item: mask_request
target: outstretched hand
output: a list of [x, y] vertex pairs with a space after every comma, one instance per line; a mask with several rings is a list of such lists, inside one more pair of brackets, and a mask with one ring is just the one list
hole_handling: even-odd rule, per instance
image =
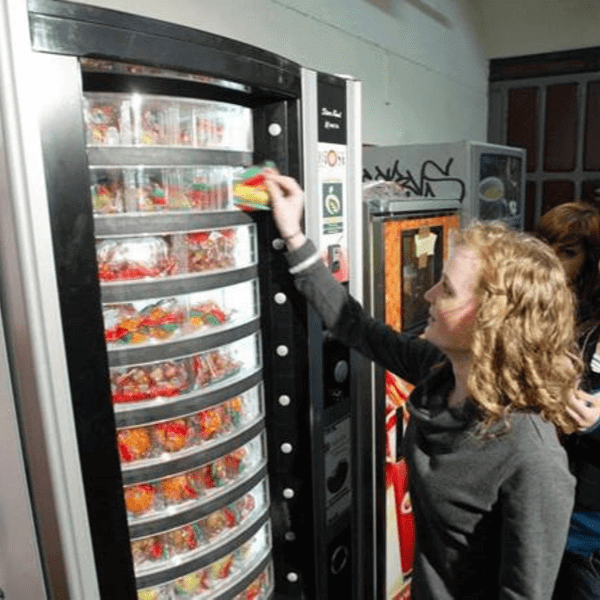
[[301, 224], [304, 207], [304, 192], [298, 183], [294, 178], [282, 175], [274, 169], [264, 169], [265, 184], [271, 200], [273, 218], [281, 236], [290, 248], [299, 247], [304, 241]]
[[594, 425], [600, 418], [600, 398], [578, 390], [571, 398], [567, 410], [568, 414], [579, 424], [580, 431], [584, 431]]

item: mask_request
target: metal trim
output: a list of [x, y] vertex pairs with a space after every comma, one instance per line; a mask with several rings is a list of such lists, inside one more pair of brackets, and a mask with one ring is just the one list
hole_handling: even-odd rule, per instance
[[[2, 141], [7, 170], [5, 181], [9, 187], [9, 194], [0, 196], [3, 217], [0, 227], [0, 260], [2, 268], [2, 299], [10, 366], [23, 435], [34, 510], [40, 536], [40, 552], [46, 569], [48, 589], [60, 590], [64, 600], [100, 597], [83, 488], [64, 348], [55, 272], [40, 134], [38, 97], [42, 88], [47, 99], [50, 84], [46, 79], [47, 74], [30, 48], [25, 3], [2, 0], [0, 7], [0, 77], [0, 112], [3, 129]], [[66, 61], [66, 71], [74, 66]]]
[[365, 202], [367, 211], [371, 216], [390, 215], [404, 215], [408, 213], [420, 213], [438, 211], [453, 211], [460, 210], [461, 206], [461, 202], [457, 199], [430, 199], [426, 198], [418, 199], [400, 199], [377, 200], [377, 199]]
[[350, 264], [350, 274], [349, 293], [361, 303], [363, 300], [363, 278], [364, 274], [362, 240], [362, 233], [359, 227], [351, 227], [350, 223], [363, 223], [364, 206], [362, 200], [362, 127], [361, 123], [362, 105], [362, 84], [359, 80], [348, 79], [346, 83], [347, 95], [347, 117], [348, 139], [347, 151], [348, 159], [348, 179], [347, 198], [350, 199], [349, 205], [348, 228], [348, 248]]
[[[5, 551], [1, 553], [0, 571], [3, 575], [0, 592], [0, 598], [27, 598], [31, 600], [47, 597], [44, 572], [39, 551], [40, 540], [36, 530], [36, 524], [32, 508], [19, 421], [15, 405], [15, 395], [12, 384], [3, 323], [4, 317], [0, 309], [0, 438], [3, 446], [2, 459], [2, 474], [5, 481], [11, 484], [0, 487], [0, 522], [2, 522], [2, 541]], [[7, 180], [7, 170], [4, 164], [0, 163], [0, 195], [4, 193], [3, 185]], [[2, 122], [0, 118], [0, 140], [2, 137]]]
[[[316, 154], [318, 146], [318, 131], [317, 116], [318, 112], [317, 93], [317, 72], [303, 67], [301, 71], [302, 91], [302, 134], [305, 151], [303, 156], [304, 190], [307, 197], [319, 198], [317, 165]], [[319, 231], [319, 210], [305, 210], [305, 228], [307, 237], [316, 241], [320, 240]]]
[[152, 280], [127, 281], [116, 283], [101, 283], [101, 298], [103, 303], [113, 303], [162, 297], [171, 297], [175, 295], [211, 290], [217, 288], [225, 287], [255, 279], [258, 275], [258, 268], [256, 264], [248, 267], [223, 272], [205, 273], [177, 278], [167, 278]]
[[[385, 507], [385, 497], [381, 492], [385, 487], [385, 475], [383, 462], [381, 458], [385, 453], [385, 377], [384, 370], [372, 362], [370, 366], [371, 382], [371, 394], [370, 398], [373, 426], [370, 439], [374, 460], [373, 473], [375, 521], [373, 527], [373, 532], [375, 548], [385, 548], [386, 532], [387, 525]], [[385, 246], [384, 241], [383, 218], [377, 217], [366, 220], [367, 233], [369, 237], [370, 259], [368, 274], [370, 295], [369, 313], [378, 319], [385, 322]], [[382, 551], [378, 557], [375, 567], [376, 588], [375, 586], [376, 599], [385, 597], [386, 582], [386, 551]]]
[[251, 225], [253, 222], [247, 214], [241, 211], [230, 211], [232, 212], [196, 213], [192, 212], [176, 213], [161, 213], [143, 214], [137, 213], [111, 216], [103, 215], [94, 215], [95, 234], [99, 237], [104, 237], [128, 235], [165, 233], [173, 231], [182, 232], [227, 227]]
[[87, 151], [90, 167], [98, 168], [103, 167], [107, 168], [124, 167], [156, 167], [199, 166], [231, 166], [235, 167], [251, 165], [253, 161], [253, 152], [199, 149], [193, 148], [179, 149], [155, 147], [91, 147], [87, 146]]

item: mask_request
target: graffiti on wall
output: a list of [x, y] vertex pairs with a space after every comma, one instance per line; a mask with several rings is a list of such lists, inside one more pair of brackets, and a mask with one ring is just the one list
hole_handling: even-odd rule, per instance
[[400, 162], [397, 158], [391, 166], [376, 165], [371, 169], [363, 168], [363, 183], [370, 181], [390, 181], [400, 184], [407, 191], [407, 195], [429, 198], [455, 198], [463, 201], [466, 190], [466, 185], [462, 178], [453, 175], [451, 170], [454, 159], [449, 157], [444, 167], [429, 158], [422, 162], [417, 176], [408, 168], [404, 169], [400, 168]]

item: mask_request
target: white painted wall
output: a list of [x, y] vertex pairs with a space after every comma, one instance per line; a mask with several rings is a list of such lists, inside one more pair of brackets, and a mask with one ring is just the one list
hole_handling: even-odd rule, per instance
[[487, 58], [498, 58], [600, 46], [600, 2], [596, 0], [461, 0], [469, 6], [469, 10], [475, 17], [473, 23]]
[[372, 0], [389, 9], [384, 11], [365, 0], [168, 0], [78, 0], [85, 3], [173, 22], [236, 39], [278, 54], [303, 65], [323, 72], [349, 74], [363, 81], [363, 141], [370, 144], [385, 145], [454, 141], [467, 139], [485, 141], [487, 124], [487, 61], [468, 18], [473, 12], [469, 5], [464, 15], [461, 6], [468, 0]]

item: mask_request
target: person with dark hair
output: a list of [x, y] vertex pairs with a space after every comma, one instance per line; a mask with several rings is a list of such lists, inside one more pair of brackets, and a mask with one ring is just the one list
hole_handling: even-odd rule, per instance
[[326, 327], [338, 339], [415, 386], [407, 403], [411, 415], [402, 445], [409, 469], [416, 538], [411, 594], [412, 600], [548, 600], [551, 596], [566, 539], [573, 504], [575, 480], [569, 471], [566, 453], [559, 440], [559, 432], [571, 433], [577, 425], [566, 409], [582, 369], [575, 341], [575, 303], [559, 260], [547, 245], [530, 235], [511, 230], [500, 223], [478, 223], [458, 233], [439, 282], [425, 293], [430, 316], [422, 338], [400, 333], [368, 315], [327, 270], [315, 246], [302, 233], [303, 191], [295, 180], [271, 170], [265, 175], [275, 223], [288, 249], [286, 256], [296, 285], [322, 317]]
[[542, 216], [536, 230], [537, 235], [553, 247], [564, 267], [578, 300], [578, 325], [579, 343], [585, 368], [579, 386], [581, 391], [571, 400], [570, 413], [579, 424], [579, 432], [569, 437], [565, 442], [572, 470], [577, 479], [575, 503], [568, 539], [553, 598], [557, 600], [598, 600], [600, 595], [600, 336], [600, 212], [592, 205], [582, 202], [568, 202], [553, 208]]
[[578, 306], [578, 322], [580, 326], [588, 319], [600, 311], [600, 273], [598, 269], [598, 263], [600, 259], [600, 214], [596, 207], [583, 201], [576, 201], [561, 204], [549, 210], [538, 221], [535, 232], [538, 237], [548, 243], [554, 249], [562, 263], [577, 298]]

